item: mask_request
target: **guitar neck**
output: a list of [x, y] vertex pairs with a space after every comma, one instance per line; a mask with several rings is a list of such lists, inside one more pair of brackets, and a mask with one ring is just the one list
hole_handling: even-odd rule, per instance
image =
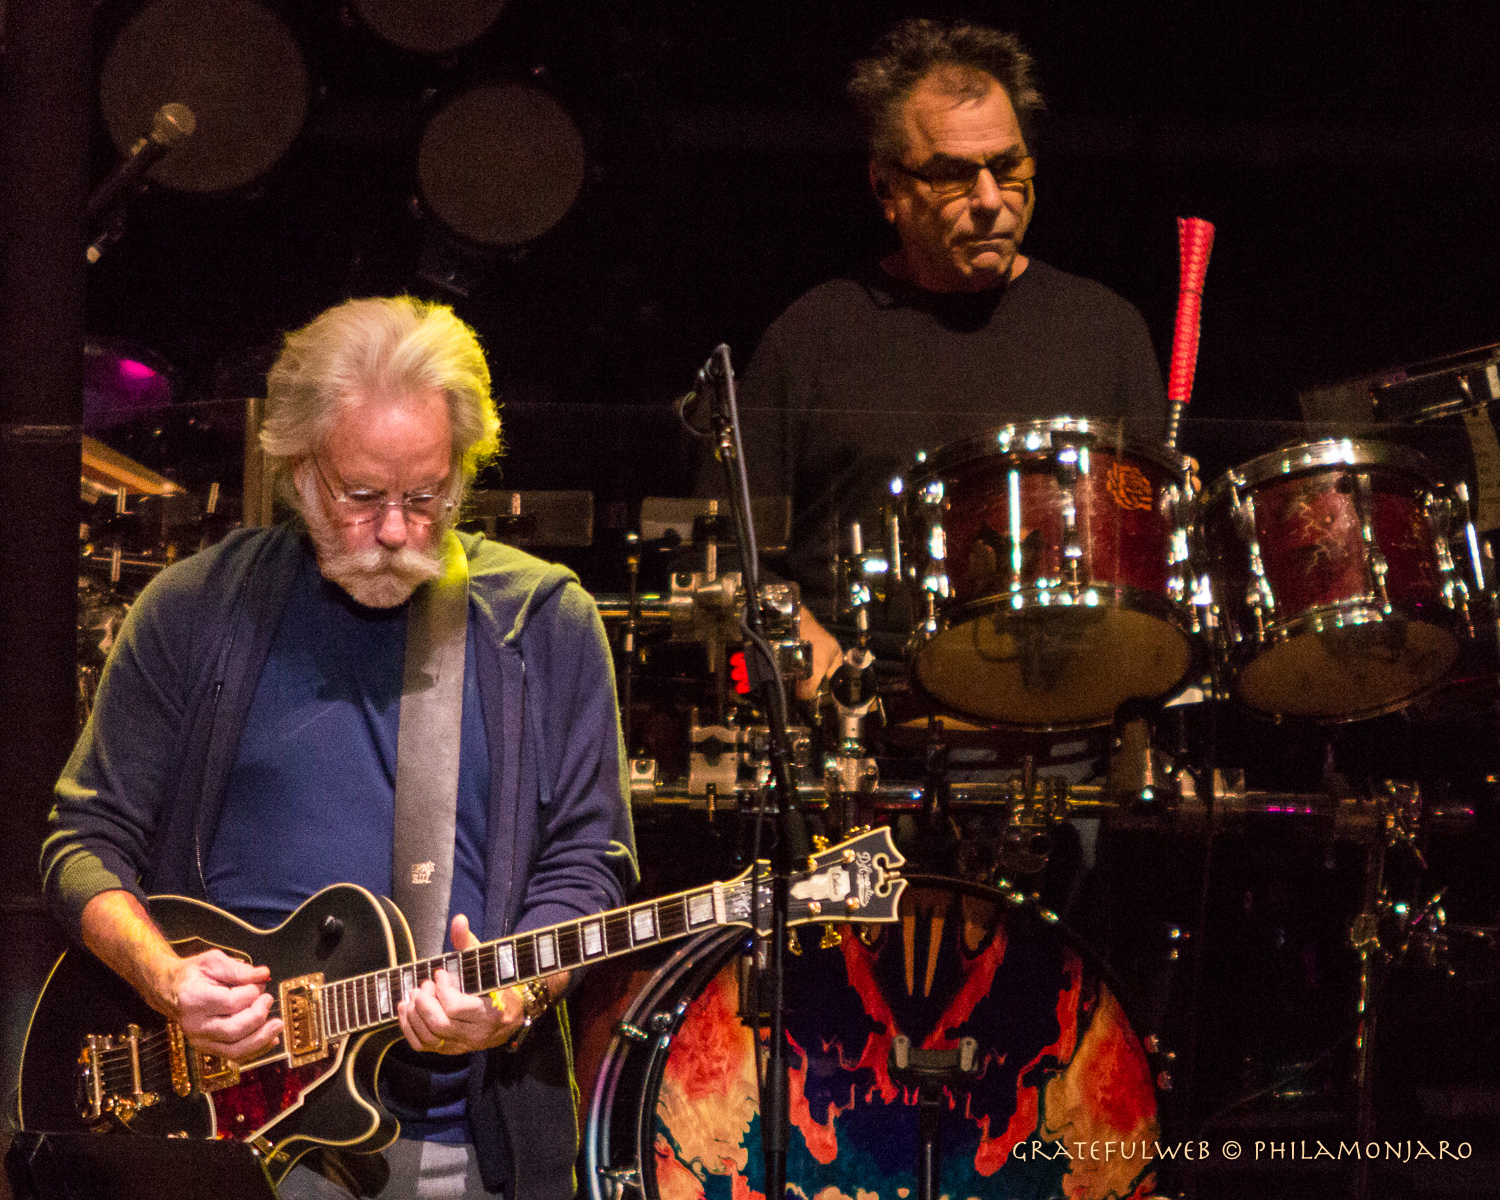
[[713, 927], [751, 922], [750, 882], [744, 877], [732, 882], [714, 884], [501, 939], [407, 964], [325, 983], [318, 989], [324, 1037], [329, 1040], [396, 1022], [396, 1006], [442, 968], [465, 994], [478, 995], [675, 940]]
[[[763, 862], [739, 877], [402, 965], [327, 981], [316, 971], [278, 981], [276, 1009], [286, 1024], [281, 1047], [254, 1062], [236, 1063], [189, 1046], [181, 1027], [172, 1022], [148, 1032], [133, 1024], [115, 1030], [91, 1028], [91, 1016], [53, 1075], [86, 1082], [93, 1120], [110, 1113], [128, 1124], [137, 1110], [174, 1095], [225, 1093], [235, 1097], [223, 1110], [241, 1121], [247, 1105], [260, 1113], [272, 1092], [294, 1109], [305, 1090], [321, 1086], [331, 1068], [325, 1063], [347, 1036], [396, 1023], [399, 1004], [443, 968], [464, 993], [478, 995], [725, 926], [768, 927], [773, 892], [768, 868]], [[817, 921], [892, 922], [905, 884], [898, 871], [904, 862], [886, 828], [865, 831], [809, 857], [807, 868], [787, 877], [787, 924]], [[193, 928], [191, 916], [179, 913], [182, 925]]]

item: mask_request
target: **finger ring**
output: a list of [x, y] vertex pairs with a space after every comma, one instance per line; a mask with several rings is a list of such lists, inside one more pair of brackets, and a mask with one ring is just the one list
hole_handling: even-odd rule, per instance
[[445, 1045], [446, 1039], [440, 1037], [437, 1042], [434, 1048], [434, 1052], [441, 1052], [444, 1045]]

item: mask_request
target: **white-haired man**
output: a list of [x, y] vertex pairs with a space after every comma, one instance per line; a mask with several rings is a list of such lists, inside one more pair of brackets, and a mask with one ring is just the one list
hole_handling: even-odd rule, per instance
[[[467, 596], [450, 634], [463, 648], [462, 696], [453, 700], [458, 787], [452, 810], [452, 879], [443, 952], [619, 906], [635, 871], [611, 659], [595, 607], [572, 575], [505, 546], [452, 532], [453, 514], [479, 462], [499, 447], [488, 369], [474, 333], [446, 308], [403, 297], [348, 301], [291, 335], [270, 375], [263, 443], [277, 488], [301, 519], [269, 530], [245, 530], [161, 573], [135, 603], [100, 685], [95, 710], [60, 780], [42, 865], [46, 894], [57, 917], [200, 1049], [244, 1062], [273, 1046], [285, 1031], [265, 986], [268, 970], [214, 950], [179, 958], [153, 923], [143, 902], [148, 892], [199, 896], [259, 927], [273, 927], [323, 886], [349, 881], [390, 897], [398, 819], [397, 755], [410, 613], [427, 581], [466, 566]], [[536, 987], [471, 994], [442, 971], [399, 1003], [400, 1044], [381, 1068], [381, 1100], [403, 1122], [382, 1196], [571, 1197], [577, 1126], [568, 1078], [565, 1021], [548, 1017], [516, 1039], [567, 987], [565, 972]], [[280, 1187], [283, 1197], [344, 1195], [327, 1177], [298, 1166]]]

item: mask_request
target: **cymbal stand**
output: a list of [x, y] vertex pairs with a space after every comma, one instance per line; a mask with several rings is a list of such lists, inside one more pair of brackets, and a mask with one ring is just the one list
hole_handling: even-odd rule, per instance
[[[1351, 925], [1351, 942], [1360, 959], [1357, 1005], [1355, 1085], [1355, 1134], [1361, 1145], [1373, 1139], [1374, 1127], [1375, 1038], [1383, 970], [1395, 956], [1403, 956], [1416, 944], [1433, 963], [1445, 943], [1440, 892], [1410, 920], [1406, 903], [1392, 903], [1387, 896], [1385, 877], [1389, 851], [1398, 844], [1404, 844], [1424, 871], [1427, 864], [1417, 843], [1422, 807], [1419, 785], [1386, 780], [1385, 789], [1389, 807], [1383, 818], [1380, 836], [1372, 842], [1366, 853], [1362, 907]], [[1371, 1191], [1368, 1161], [1361, 1156], [1356, 1163], [1352, 1200], [1368, 1200]], [[1399, 933], [1388, 947], [1381, 940], [1381, 920], [1390, 914], [1400, 919]]]
[[[1373, 1107], [1374, 1037], [1377, 1017], [1376, 978], [1381, 950], [1378, 925], [1386, 855], [1390, 843], [1389, 838], [1383, 837], [1367, 849], [1362, 907], [1351, 926], [1351, 942], [1360, 960], [1357, 1006], [1355, 1085], [1356, 1091], [1356, 1138], [1363, 1145], [1373, 1130]], [[1369, 1200], [1369, 1168], [1361, 1157], [1356, 1165], [1353, 1200]]]

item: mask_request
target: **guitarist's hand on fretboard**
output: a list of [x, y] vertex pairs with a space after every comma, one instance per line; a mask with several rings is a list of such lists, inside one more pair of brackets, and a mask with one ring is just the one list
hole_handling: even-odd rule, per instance
[[[525, 1025], [525, 1002], [521, 989], [513, 987], [482, 995], [467, 995], [445, 969], [434, 972], [434, 980], [423, 982], [408, 1000], [399, 1003], [397, 1010], [401, 1028], [408, 1044], [415, 1050], [455, 1055], [461, 1055], [502, 1045], [511, 1040]], [[450, 933], [454, 950], [463, 951], [479, 944], [463, 914], [454, 917]], [[550, 997], [560, 994], [569, 979], [567, 971], [548, 978], [544, 984]]]

